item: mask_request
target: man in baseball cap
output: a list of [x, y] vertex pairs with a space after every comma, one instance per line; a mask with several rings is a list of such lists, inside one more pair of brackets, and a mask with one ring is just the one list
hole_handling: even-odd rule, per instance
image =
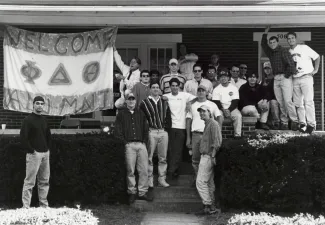
[[183, 91], [186, 80], [186, 77], [178, 73], [179, 68], [179, 64], [177, 59], [173, 58], [169, 60], [169, 68], [170, 72], [169, 73], [162, 76], [160, 80], [160, 87], [163, 93], [163, 94], [167, 94], [171, 92], [169, 82], [172, 78], [176, 78], [180, 81], [180, 85], [179, 87], [181, 91], [182, 89]]

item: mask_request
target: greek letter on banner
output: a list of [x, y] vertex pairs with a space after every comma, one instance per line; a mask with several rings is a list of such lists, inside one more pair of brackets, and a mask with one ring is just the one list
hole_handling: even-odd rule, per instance
[[113, 97], [113, 48], [116, 39], [117, 27], [112, 27], [88, 32], [60, 34], [33, 32], [17, 28], [10, 26], [6, 26], [3, 45], [4, 49], [4, 92], [3, 107], [6, 109], [23, 112], [31, 112], [33, 108], [32, 101], [35, 95], [40, 95], [44, 97], [46, 102], [44, 113], [49, 115], [58, 116], [87, 113], [99, 110], [103, 110], [113, 108], [114, 104]]

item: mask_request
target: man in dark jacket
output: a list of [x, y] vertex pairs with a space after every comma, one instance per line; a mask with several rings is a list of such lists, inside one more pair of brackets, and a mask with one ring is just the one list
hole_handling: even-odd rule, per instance
[[129, 202], [131, 205], [135, 201], [137, 192], [135, 176], [134, 173], [136, 167], [139, 175], [138, 186], [138, 191], [139, 199], [150, 201], [154, 200], [151, 195], [147, 195], [148, 189], [148, 154], [147, 150], [146, 145], [148, 141], [148, 131], [149, 129], [146, 117], [142, 111], [135, 107], [136, 105], [136, 100], [134, 94], [131, 92], [126, 91], [125, 100], [127, 105], [126, 109], [119, 110], [116, 118], [115, 127], [115, 135], [118, 139], [122, 140], [125, 144], [125, 156], [127, 172], [127, 181], [129, 198]]
[[35, 185], [36, 177], [38, 181], [38, 191], [39, 203], [41, 207], [48, 207], [47, 197], [49, 189], [50, 168], [49, 155], [49, 150], [51, 143], [51, 132], [46, 120], [42, 115], [43, 109], [45, 103], [44, 98], [40, 96], [36, 96], [33, 101], [33, 110], [32, 114], [28, 115], [23, 121], [20, 133], [21, 141], [23, 145], [26, 149], [26, 176], [24, 182], [22, 194], [22, 202], [24, 208], [29, 208], [30, 206], [32, 195], [32, 190]]
[[239, 109], [241, 112], [243, 116], [250, 116], [258, 118], [260, 121], [260, 128], [265, 130], [269, 130], [269, 128], [267, 124], [266, 124], [269, 112], [269, 103], [267, 99], [266, 98], [264, 90], [262, 86], [258, 84], [257, 83], [257, 78], [256, 73], [251, 73], [247, 75], [248, 82], [241, 86], [239, 90]]

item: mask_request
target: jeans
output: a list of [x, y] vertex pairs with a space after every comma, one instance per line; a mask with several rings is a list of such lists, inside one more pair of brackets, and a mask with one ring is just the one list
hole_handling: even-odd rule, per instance
[[152, 176], [153, 178], [153, 162], [152, 160], [154, 152], [157, 146], [158, 160], [159, 158], [158, 166], [158, 170], [159, 178], [161, 179], [165, 179], [166, 177], [167, 163], [166, 157], [167, 159], [168, 141], [168, 133], [162, 129], [150, 129], [149, 134], [149, 149], [148, 158], [149, 162], [148, 171], [148, 176], [150, 180]]
[[295, 105], [297, 108], [297, 112], [300, 124], [306, 124], [313, 127], [316, 127], [315, 108], [314, 102], [314, 98], [313, 77], [309, 75], [305, 75], [297, 78], [293, 78], [293, 101]]
[[292, 101], [293, 91], [292, 77], [286, 78], [285, 78], [283, 74], [279, 74], [281, 75], [276, 75], [274, 79], [274, 91], [275, 95], [280, 107], [280, 117], [281, 123], [286, 124], [288, 124], [288, 115], [290, 119], [290, 120], [294, 122], [298, 122], [298, 119], [295, 106]]
[[172, 174], [178, 171], [182, 159], [184, 144], [185, 146], [185, 140], [186, 134], [185, 129], [183, 129], [171, 128], [169, 132], [169, 143], [168, 162], [168, 172]]
[[[233, 121], [234, 132], [234, 136], [241, 136], [242, 126], [242, 116], [239, 110], [237, 108], [230, 112], [231, 116], [231, 120]], [[224, 121], [223, 113], [220, 109], [220, 112], [222, 117], [222, 121]]]
[[200, 141], [202, 137], [202, 134], [200, 133], [192, 132], [192, 166], [194, 170], [195, 174], [195, 178], [197, 176], [200, 160], [201, 154], [199, 150], [200, 145]]
[[204, 205], [214, 205], [215, 203], [215, 196], [214, 191], [215, 193], [214, 172], [214, 166], [212, 161], [212, 157], [208, 155], [201, 155], [201, 156], [198, 173], [196, 181], [196, 187]]
[[265, 111], [266, 112], [261, 112], [261, 115], [258, 111], [255, 106], [251, 105], [248, 105], [242, 108], [241, 112], [243, 116], [250, 116], [255, 117], [259, 119], [261, 123], [266, 123], [267, 121], [268, 116], [269, 112], [269, 110]]
[[278, 100], [272, 99], [274, 100], [270, 100], [269, 103], [270, 108], [269, 109], [271, 116], [271, 124], [280, 123], [279, 112], [279, 105], [277, 101]]
[[141, 142], [129, 142], [125, 147], [126, 168], [127, 176], [127, 181], [128, 191], [127, 189], [128, 194], [137, 194], [135, 176], [134, 174], [136, 168], [138, 172], [139, 177], [138, 186], [139, 196], [142, 196], [147, 193], [148, 189], [148, 153], [145, 144]]
[[47, 197], [49, 189], [50, 167], [50, 163], [49, 161], [50, 155], [49, 151], [45, 152], [36, 152], [32, 153], [26, 153], [26, 176], [24, 180], [22, 195], [22, 199], [23, 207], [28, 208], [30, 207], [31, 200], [33, 187], [35, 186], [36, 177], [37, 178], [38, 194], [39, 199], [39, 203], [41, 207], [47, 207], [48, 205]]

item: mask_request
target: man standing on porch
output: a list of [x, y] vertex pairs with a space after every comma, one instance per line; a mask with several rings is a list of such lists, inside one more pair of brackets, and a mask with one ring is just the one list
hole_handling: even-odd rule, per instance
[[179, 86], [180, 90], [183, 90], [186, 80], [186, 77], [178, 73], [179, 66], [178, 64], [178, 60], [174, 58], [172, 58], [171, 60], [170, 58], [169, 65], [170, 73], [162, 76], [160, 80], [160, 87], [163, 93], [163, 94], [167, 94], [171, 92], [171, 89], [169, 81], [173, 78], [177, 78], [178, 79], [180, 83]]
[[197, 176], [200, 159], [200, 154], [199, 147], [200, 141], [202, 137], [204, 129], [204, 121], [200, 117], [200, 113], [196, 110], [203, 105], [208, 105], [211, 110], [213, 116], [219, 123], [222, 128], [222, 121], [221, 114], [216, 104], [211, 101], [207, 100], [208, 91], [205, 85], [199, 85], [197, 89], [197, 100], [191, 106], [191, 110], [187, 113], [186, 118], [186, 135], [187, 133], [186, 144], [187, 148], [192, 149], [192, 165], [195, 173], [195, 177], [194, 182]]
[[49, 159], [50, 157], [51, 137], [51, 133], [50, 129], [46, 120], [42, 115], [43, 109], [45, 103], [44, 98], [40, 96], [36, 96], [33, 101], [33, 112], [23, 120], [22, 127], [20, 131], [20, 135], [23, 146], [25, 147], [27, 152], [26, 159], [26, 176], [24, 182], [22, 194], [22, 200], [24, 208], [29, 208], [30, 206], [32, 196], [32, 192], [37, 177], [38, 194], [39, 200], [39, 205], [42, 207], [48, 207], [47, 197], [49, 189], [50, 167], [50, 163]]
[[157, 147], [158, 159], [159, 159], [158, 166], [158, 172], [159, 176], [158, 181], [158, 185], [164, 187], [169, 187], [169, 185], [166, 181], [167, 165], [168, 136], [168, 134], [165, 130], [165, 122], [167, 114], [167, 102], [160, 97], [160, 89], [158, 81], [152, 81], [150, 85], [151, 94], [145, 99], [141, 101], [140, 108], [144, 113], [146, 117], [149, 124], [149, 149], [148, 153], [149, 165], [148, 170], [149, 188], [154, 188], [153, 175], [153, 162], [152, 160], [154, 152]]
[[[126, 92], [125, 99], [127, 107], [128, 108], [120, 110], [116, 117], [115, 128], [115, 137], [121, 140], [125, 143], [125, 156], [126, 164], [127, 182], [129, 198], [129, 203], [131, 204], [135, 202], [138, 186], [138, 191], [139, 199], [143, 200], [152, 201], [154, 196], [147, 194], [148, 190], [148, 154], [147, 150], [146, 145], [148, 141], [148, 125], [147, 120], [143, 112], [135, 107], [136, 101], [134, 94], [131, 92]], [[136, 186], [135, 174], [134, 174], [136, 168], [139, 176], [138, 185]]]
[[199, 113], [202, 120], [204, 121], [205, 125], [204, 131], [202, 135], [202, 139], [200, 141], [199, 148], [201, 155], [196, 183], [197, 190], [202, 200], [204, 207], [202, 214], [213, 214], [221, 211], [215, 207], [215, 199], [214, 166], [216, 165], [216, 161], [215, 157], [220, 148], [222, 141], [221, 129], [218, 122], [214, 121], [211, 109], [206, 105], [201, 105], [197, 110]]
[[[307, 45], [297, 44], [296, 37], [297, 39], [297, 34], [294, 32], [289, 32], [287, 35], [287, 40], [290, 46], [289, 51], [293, 57], [293, 59], [296, 63], [296, 68], [298, 72], [293, 75], [293, 101], [296, 107], [300, 125], [299, 130], [310, 134], [315, 130], [316, 126], [315, 110], [314, 99], [313, 77], [318, 71], [320, 62], [320, 58], [318, 53], [317, 53]], [[315, 61], [315, 69], [314, 66], [312, 61]]]
[[288, 50], [279, 45], [277, 36], [272, 36], [269, 40], [269, 44], [268, 46], [267, 35], [270, 28], [269, 26], [265, 28], [265, 32], [262, 37], [261, 45], [265, 53], [269, 58], [271, 63], [274, 76], [274, 91], [278, 102], [280, 107], [280, 121], [281, 119], [280, 129], [284, 130], [288, 130], [288, 115], [291, 121], [291, 129], [294, 131], [298, 130], [298, 119], [296, 109], [292, 99], [293, 92], [292, 75], [296, 74], [296, 67], [291, 55]]
[[168, 164], [168, 172], [173, 178], [177, 178], [179, 174], [178, 173], [179, 166], [182, 158], [183, 150], [185, 142], [186, 134], [185, 127], [186, 129], [186, 106], [189, 101], [193, 100], [196, 96], [192, 95], [188, 93], [179, 91], [180, 82], [178, 78], [170, 78], [169, 84], [171, 89], [171, 93], [162, 95], [167, 99], [171, 114], [172, 125], [169, 134], [169, 141]]

